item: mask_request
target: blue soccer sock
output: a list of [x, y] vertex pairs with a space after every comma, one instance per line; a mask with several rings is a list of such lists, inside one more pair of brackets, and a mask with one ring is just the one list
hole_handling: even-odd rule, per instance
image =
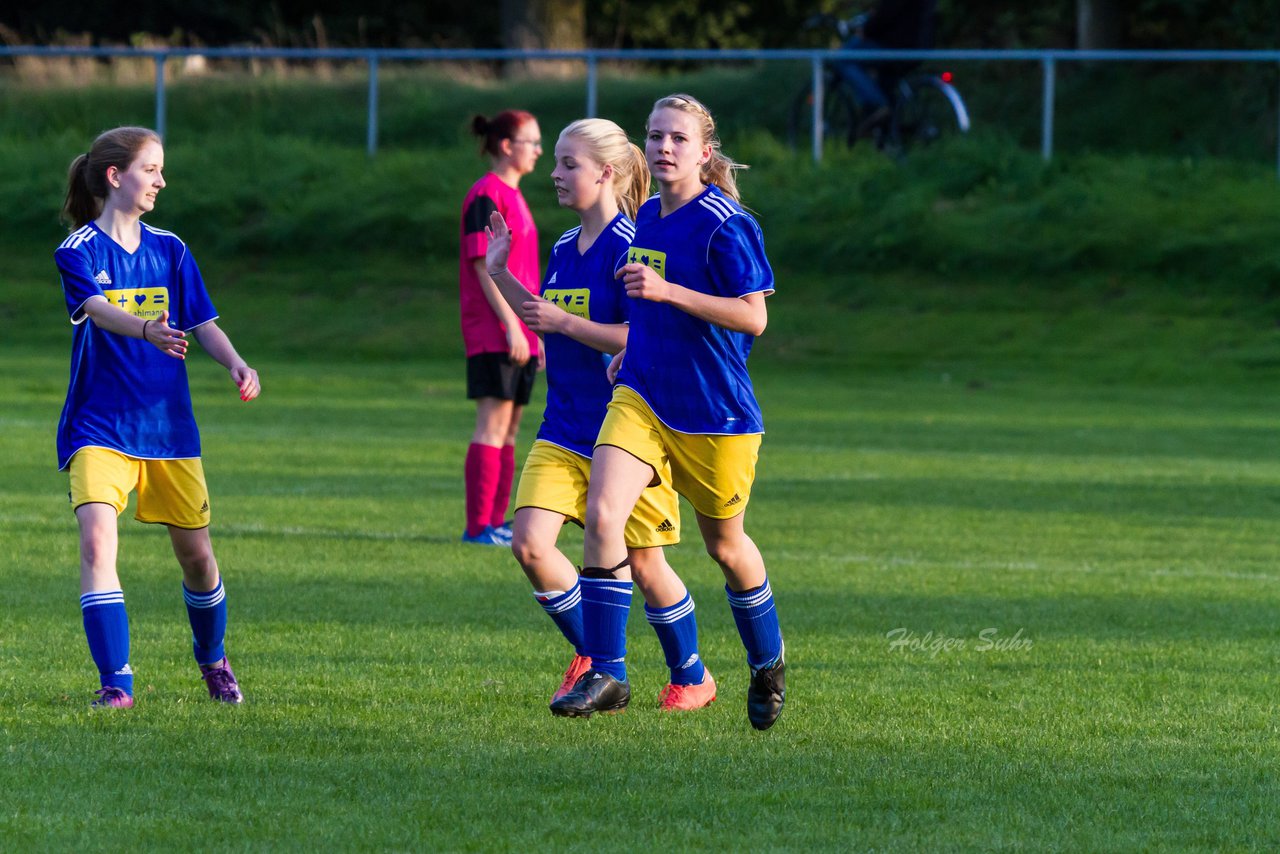
[[576, 581], [569, 591], [534, 592], [535, 598], [573, 647], [576, 654], [582, 655], [584, 635], [581, 584]]
[[132, 696], [133, 690], [133, 673], [129, 663], [130, 643], [128, 620], [122, 589], [106, 591], [94, 591], [83, 594], [80, 598], [84, 628], [91, 655], [99, 671], [101, 687], [119, 687]]
[[193, 651], [197, 663], [201, 665], [213, 664], [221, 661], [225, 656], [224, 641], [227, 623], [227, 610], [223, 585], [220, 578], [217, 585], [213, 590], [205, 592], [195, 592], [183, 585], [183, 592], [193, 636]]
[[626, 624], [632, 597], [633, 582], [606, 578], [591, 578], [584, 576], [580, 578], [582, 615], [584, 635], [583, 654], [592, 657], [592, 668], [606, 673], [621, 681], [626, 681], [625, 655], [626, 651]]
[[741, 639], [746, 650], [749, 665], [753, 670], [770, 665], [781, 655], [782, 639], [773, 596], [768, 578], [760, 587], [740, 592], [734, 592], [726, 585], [726, 593]]
[[697, 628], [694, 602], [688, 592], [679, 603], [665, 608], [653, 609], [646, 602], [645, 609], [646, 617], [657, 635], [664, 652], [666, 663], [671, 672], [671, 684], [696, 685], [704, 681], [705, 667], [698, 652]]

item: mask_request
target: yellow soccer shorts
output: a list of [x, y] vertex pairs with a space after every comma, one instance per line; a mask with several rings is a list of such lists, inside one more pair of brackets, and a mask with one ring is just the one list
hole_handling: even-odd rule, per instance
[[655, 471], [655, 482], [672, 486], [676, 492], [688, 499], [698, 513], [712, 519], [729, 519], [744, 511], [749, 501], [762, 434], [718, 435], [681, 433], [664, 425], [640, 395], [626, 386], [616, 386], [596, 443], [618, 447], [650, 465]]
[[107, 448], [87, 447], [76, 452], [69, 463], [71, 505], [73, 510], [86, 503], [103, 503], [114, 507], [118, 515], [125, 510], [130, 492], [136, 490], [138, 495], [135, 517], [139, 522], [164, 524], [186, 529], [205, 528], [211, 523], [208, 492], [200, 459], [152, 460], [133, 458]]
[[[585, 520], [591, 460], [550, 442], [536, 440], [524, 464], [516, 495], [516, 509], [529, 508], [543, 509], [563, 515], [581, 526]], [[680, 522], [678, 496], [668, 483], [645, 490], [627, 522], [624, 537], [628, 548], [648, 548], [678, 544]]]

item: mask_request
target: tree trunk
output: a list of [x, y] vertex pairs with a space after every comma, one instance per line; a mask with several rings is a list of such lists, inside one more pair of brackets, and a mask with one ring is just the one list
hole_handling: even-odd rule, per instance
[[[503, 47], [511, 49], [552, 49], [577, 50], [585, 47], [585, 0], [502, 0], [500, 8], [500, 22]], [[566, 77], [581, 73], [581, 63], [567, 60], [541, 60], [531, 62], [514, 60], [506, 65], [507, 75], [524, 75], [538, 77]]]
[[1119, 0], [1076, 0], [1077, 20], [1077, 48], [1081, 50], [1098, 50], [1117, 49], [1121, 47], [1123, 32], [1123, 11]]

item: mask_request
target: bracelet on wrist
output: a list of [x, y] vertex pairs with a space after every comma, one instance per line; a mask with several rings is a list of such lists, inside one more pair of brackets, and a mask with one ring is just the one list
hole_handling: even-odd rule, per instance
[[155, 321], [149, 319], [149, 320], [144, 321], [144, 325], [142, 331], [141, 337], [145, 342], [147, 329], [148, 324]]
[[491, 279], [497, 276], [508, 272], [508, 268], [503, 268], [498, 270], [487, 271]]

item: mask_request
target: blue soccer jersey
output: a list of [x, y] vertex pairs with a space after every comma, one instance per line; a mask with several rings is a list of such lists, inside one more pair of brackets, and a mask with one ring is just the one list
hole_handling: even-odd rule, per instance
[[200, 457], [200, 438], [192, 411], [185, 362], [165, 354], [146, 341], [105, 331], [88, 319], [83, 307], [90, 299], [103, 298], [132, 315], [157, 321], [167, 309], [170, 326], [188, 332], [217, 317], [195, 261], [177, 235], [141, 224], [141, 245], [130, 254], [92, 223], [75, 230], [55, 251], [54, 258], [61, 277], [67, 311], [74, 326], [68, 394], [57, 431], [58, 468], [65, 469], [75, 451], [89, 446], [108, 448], [140, 459], [176, 459]]
[[[631, 301], [628, 345], [618, 382], [639, 394], [664, 424], [680, 433], [736, 435], [763, 432], [763, 422], [746, 364], [755, 336], [719, 327], [672, 306], [643, 299]], [[660, 199], [654, 196], [641, 207], [627, 262], [646, 264], [668, 281], [714, 297], [738, 298], [755, 293], [772, 294], [775, 280], [764, 250], [762, 233], [756, 221], [714, 185], [666, 217], [660, 217]]]
[[[625, 257], [634, 232], [634, 224], [620, 212], [583, 255], [576, 248], [581, 226], [566, 231], [552, 249], [541, 292], [543, 297], [571, 314], [602, 324], [619, 324], [627, 321], [628, 302], [622, 282], [613, 274]], [[606, 370], [611, 357], [563, 334], [546, 334], [547, 403], [538, 438], [590, 458], [612, 392]]]

